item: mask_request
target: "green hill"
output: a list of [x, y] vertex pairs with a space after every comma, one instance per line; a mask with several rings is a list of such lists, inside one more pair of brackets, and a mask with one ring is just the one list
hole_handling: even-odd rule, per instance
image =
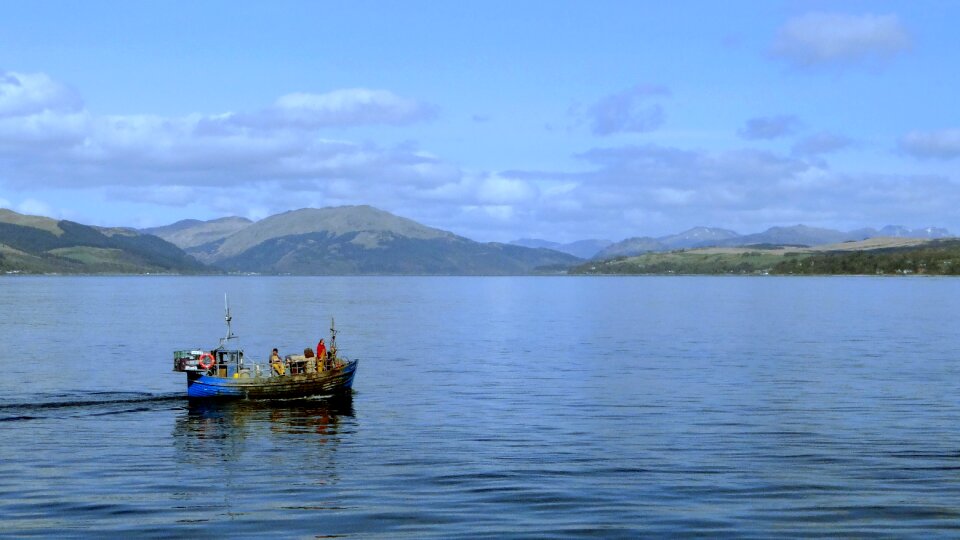
[[497, 243], [483, 244], [457, 237], [428, 239], [404, 237], [391, 232], [350, 232], [338, 235], [321, 232], [287, 236], [268, 240], [238, 255], [218, 261], [217, 266], [233, 271], [309, 275], [382, 274], [447, 275], [486, 275], [525, 274], [567, 267], [580, 259], [548, 249], [533, 249]]
[[914, 246], [893, 247], [868, 250], [838, 250], [815, 254], [802, 259], [783, 260], [772, 268], [772, 273], [808, 275], [960, 275], [960, 240], [933, 240]]
[[[333, 236], [355, 233], [389, 233], [397, 237], [421, 239], [450, 238], [456, 236], [451, 233], [425, 226], [418, 223], [369, 206], [345, 206], [319, 209], [309, 208], [286, 212], [268, 217], [249, 226], [226, 238], [212, 250], [207, 247], [212, 261], [219, 261], [235, 257], [265, 242], [278, 238], [293, 237], [315, 233], [323, 233]], [[199, 250], [201, 257], [204, 252]]]
[[525, 274], [563, 269], [580, 261], [577, 257], [556, 251], [493, 243], [480, 243], [368, 206], [345, 206], [333, 208], [304, 209], [282, 213], [254, 223], [223, 239], [186, 249], [198, 259], [228, 271], [239, 272], [312, 275], [384, 274], [479, 275]]
[[803, 257], [807, 254], [792, 252], [786, 253], [782, 250], [773, 250], [754, 247], [748, 249], [744, 248], [712, 248], [663, 252], [651, 252], [635, 256], [588, 262], [573, 268], [570, 272], [574, 274], [616, 274], [623, 275], [646, 274], [751, 274], [767, 272], [786, 257]]
[[140, 234], [130, 229], [102, 229], [63, 220], [59, 221], [37, 216], [26, 216], [7, 210], [0, 210], [0, 272], [9, 273], [205, 273], [211, 270], [173, 245], [155, 236]]
[[892, 238], [874, 238], [856, 242], [846, 242], [812, 248], [803, 246], [757, 245], [747, 247], [707, 248], [656, 253], [584, 263], [569, 270], [574, 274], [768, 274], [795, 275], [960, 275], [960, 240], [935, 240]]

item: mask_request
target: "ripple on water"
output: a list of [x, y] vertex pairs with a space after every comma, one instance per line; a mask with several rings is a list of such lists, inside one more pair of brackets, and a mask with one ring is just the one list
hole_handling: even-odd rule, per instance
[[[960, 295], [960, 280], [781, 279], [271, 278], [211, 278], [144, 279], [56, 278], [20, 281], [4, 290], [0, 322], [4, 343], [32, 358], [52, 349], [72, 351], [49, 359], [54, 368], [44, 375], [8, 359], [9, 376], [0, 381], [0, 508], [4, 532], [13, 536], [282, 537], [624, 537], [955, 537], [960, 523], [960, 377], [952, 322]], [[362, 360], [352, 399], [198, 406], [184, 401], [182, 374], [169, 373], [169, 350], [220, 334], [220, 306], [209, 299], [211, 289], [230, 293], [237, 328], [250, 350], [298, 350], [316, 325], [301, 314], [335, 312], [345, 347]], [[131, 336], [138, 336], [143, 359], [130, 367]]]

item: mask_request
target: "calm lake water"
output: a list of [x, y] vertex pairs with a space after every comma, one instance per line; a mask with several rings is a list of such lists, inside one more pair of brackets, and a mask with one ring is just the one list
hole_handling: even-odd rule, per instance
[[[412, 277], [276, 278], [267, 277], [15, 277], [0, 282], [0, 536], [279, 537], [622, 537], [699, 535], [713, 537], [829, 536], [952, 537], [960, 536], [960, 280], [929, 278], [518, 277], [514, 278]], [[341, 351], [360, 360], [353, 398], [191, 407], [185, 399], [185, 375], [171, 372], [173, 349], [214, 346], [223, 333], [223, 293], [230, 294], [235, 330], [248, 354], [263, 359], [274, 345], [285, 355], [314, 345], [336, 315]]]

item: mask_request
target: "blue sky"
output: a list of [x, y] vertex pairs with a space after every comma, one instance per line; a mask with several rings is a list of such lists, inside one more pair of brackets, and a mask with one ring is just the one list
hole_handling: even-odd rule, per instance
[[296, 208], [368, 204], [482, 241], [535, 237], [560, 241], [668, 234], [700, 225], [730, 228], [745, 233], [796, 223], [844, 229], [901, 224], [909, 227], [944, 226], [960, 233], [960, 114], [955, 104], [960, 85], [954, 24], [960, 17], [957, 2], [348, 2], [230, 2], [36, 2], [4, 5], [0, 25], [0, 207], [99, 225], [156, 226], [187, 218], [210, 219], [232, 214], [257, 219]]

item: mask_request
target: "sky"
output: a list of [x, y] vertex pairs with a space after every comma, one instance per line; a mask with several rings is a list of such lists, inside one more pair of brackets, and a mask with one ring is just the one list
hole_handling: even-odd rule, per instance
[[366, 204], [480, 241], [540, 238], [561, 242], [665, 235], [702, 225], [748, 233], [797, 224], [846, 230], [895, 224], [914, 228], [938, 225], [960, 234], [960, 44], [957, 39], [958, 2], [686, 1], [241, 2], [42, 2], [3, 3], [0, 18], [0, 208], [103, 226], [152, 227], [192, 218], [205, 220], [234, 215], [257, 219], [300, 208]]

